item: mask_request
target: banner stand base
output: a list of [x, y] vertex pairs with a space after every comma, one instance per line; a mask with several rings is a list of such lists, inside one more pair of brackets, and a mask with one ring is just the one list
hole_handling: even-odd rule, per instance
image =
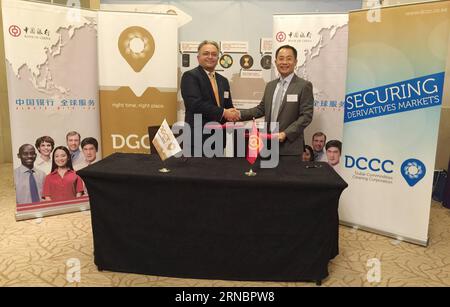
[[364, 226], [359, 225], [352, 223], [340, 220], [339, 223], [341, 225], [353, 228], [358, 230], [362, 230], [368, 232], [377, 234], [392, 238], [397, 240], [422, 246], [423, 247], [427, 247], [429, 242], [429, 238], [425, 241], [410, 238], [401, 236], [395, 234], [380, 230]]
[[81, 212], [85, 211], [90, 210], [90, 205], [88, 201], [82, 203], [62, 205], [56, 206], [49, 208], [43, 209], [29, 210], [21, 212], [16, 212], [16, 221], [19, 221], [31, 219], [42, 219], [43, 217], [69, 213]]

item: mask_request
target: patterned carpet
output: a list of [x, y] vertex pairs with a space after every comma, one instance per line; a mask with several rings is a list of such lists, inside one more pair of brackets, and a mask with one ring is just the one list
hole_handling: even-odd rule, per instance
[[[15, 199], [12, 175], [12, 164], [0, 164], [0, 286], [181, 286], [206, 286], [249, 287], [258, 286], [275, 287], [316, 286], [310, 283], [254, 282], [245, 282], [212, 280], [184, 279], [106, 272], [98, 272], [93, 262], [93, 248], [90, 215], [89, 211], [44, 218], [40, 221], [34, 220], [15, 222]], [[329, 265], [330, 276], [324, 281], [323, 286], [450, 286], [450, 210], [442, 208], [440, 204], [432, 203], [430, 229], [430, 245], [426, 248], [398, 241], [377, 235], [340, 226], [340, 254]], [[73, 267], [66, 262], [72, 258], [79, 259], [81, 267], [81, 281], [69, 283], [66, 278], [67, 270]], [[381, 278], [379, 282], [368, 282], [367, 275], [370, 269], [367, 262], [371, 258], [379, 258], [381, 265]]]

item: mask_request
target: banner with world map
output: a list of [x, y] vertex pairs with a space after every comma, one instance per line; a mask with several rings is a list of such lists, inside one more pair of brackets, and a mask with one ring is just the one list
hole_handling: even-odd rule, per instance
[[2, 0], [2, 7], [4, 39], [8, 89], [8, 99], [11, 125], [14, 175], [17, 200], [16, 220], [89, 209], [89, 197], [81, 179], [75, 171], [101, 158], [98, 94], [97, 53], [97, 12], [87, 10], [23, 1]]
[[349, 18], [349, 53], [344, 125], [343, 170], [342, 175], [349, 185], [341, 197], [339, 214], [342, 222], [358, 227], [422, 245], [427, 245], [433, 175], [444, 83], [444, 74], [449, 43], [450, 1], [440, 1], [428, 3], [406, 5], [351, 12]]
[[[340, 151], [327, 156], [325, 146], [330, 141], [334, 141], [329, 144], [342, 145], [343, 118], [345, 91], [347, 56], [348, 28], [348, 14], [337, 13], [317, 14], [307, 14], [273, 15], [273, 53], [275, 58], [275, 52], [281, 45], [290, 45], [296, 48], [298, 54], [297, 58], [298, 62], [296, 72], [298, 76], [313, 83], [314, 105], [314, 111], [312, 123], [305, 129], [305, 144], [313, 147], [315, 151], [322, 152], [316, 159], [329, 162], [339, 173], [341, 168]], [[313, 136], [320, 132], [324, 134], [319, 138], [323, 141], [315, 147], [313, 143]], [[273, 66], [273, 74], [277, 76], [277, 69]]]

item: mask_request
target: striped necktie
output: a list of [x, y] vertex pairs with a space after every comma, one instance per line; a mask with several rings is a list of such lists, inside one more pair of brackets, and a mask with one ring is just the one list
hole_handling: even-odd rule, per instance
[[33, 203], [41, 201], [40, 200], [37, 184], [33, 173], [35, 172], [32, 170], [31, 170], [26, 171], [30, 174], [29, 177], [29, 183], [31, 199]]

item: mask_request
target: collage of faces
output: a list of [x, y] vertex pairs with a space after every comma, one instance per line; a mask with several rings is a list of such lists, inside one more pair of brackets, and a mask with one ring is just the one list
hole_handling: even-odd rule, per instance
[[87, 191], [83, 182], [76, 172], [81, 169], [97, 161], [98, 142], [94, 137], [87, 137], [81, 140], [81, 135], [75, 131], [71, 131], [66, 134], [66, 144], [56, 146], [54, 139], [50, 136], [41, 136], [36, 139], [34, 145], [30, 143], [21, 145], [18, 150], [17, 157], [21, 160], [21, 165], [14, 170], [16, 197], [17, 204], [32, 204], [44, 201], [63, 201], [73, 199], [87, 195]]
[[302, 157], [302, 161], [318, 161], [327, 162], [334, 168], [339, 164], [342, 150], [342, 142], [338, 140], [329, 140], [327, 143], [326, 135], [322, 132], [315, 132], [312, 137], [312, 146], [308, 145], [305, 145]]

